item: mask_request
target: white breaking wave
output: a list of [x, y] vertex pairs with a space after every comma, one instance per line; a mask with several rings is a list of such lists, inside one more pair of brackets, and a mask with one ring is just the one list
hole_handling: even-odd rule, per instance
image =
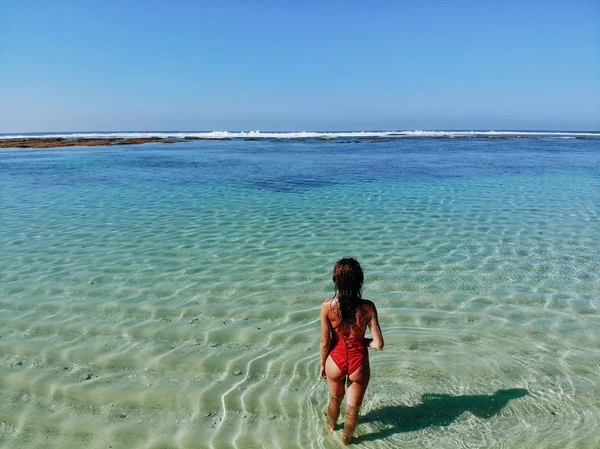
[[600, 132], [566, 132], [534, 131], [428, 131], [414, 130], [410, 131], [404, 131], [317, 132], [306, 131], [298, 132], [264, 132], [256, 131], [238, 132], [222, 131], [200, 132], [91, 132], [53, 133], [11, 134], [0, 134], [0, 139], [47, 138], [65, 138], [69, 139], [92, 138], [146, 138], [150, 137], [183, 139], [185, 137], [191, 137], [209, 139], [233, 139], [254, 138], [277, 139], [300, 139], [305, 138], [309, 139], [320, 138], [326, 139], [347, 138], [390, 137], [400, 138], [421, 137], [437, 137], [442, 138], [486, 136], [497, 136], [516, 137], [520, 136], [545, 137], [595, 137], [600, 138]]
[[364, 137], [383, 137], [398, 134], [398, 132], [312, 132], [308, 131], [298, 132], [270, 132], [250, 131], [244, 132], [216, 131], [209, 132], [98, 132], [82, 133], [78, 132], [70, 133], [25, 134], [19, 135], [0, 135], [2, 139], [21, 138], [145, 138], [149, 137], [166, 138], [178, 138], [191, 137], [211, 139], [236, 138], [279, 138], [283, 139], [314, 138]]

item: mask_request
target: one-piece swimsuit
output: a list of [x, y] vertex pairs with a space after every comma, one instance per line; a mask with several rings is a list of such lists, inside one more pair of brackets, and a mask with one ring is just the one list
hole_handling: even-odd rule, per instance
[[[364, 337], [345, 337], [337, 334], [335, 327], [333, 331], [332, 346], [329, 354], [334, 362], [343, 374], [352, 375], [363, 363], [365, 357], [368, 357], [368, 348]], [[353, 324], [352, 326], [357, 326]]]

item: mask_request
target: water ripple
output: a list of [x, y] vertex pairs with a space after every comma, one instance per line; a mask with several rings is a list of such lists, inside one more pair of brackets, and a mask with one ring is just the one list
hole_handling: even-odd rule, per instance
[[260, 143], [244, 149], [230, 142], [184, 144], [178, 149], [151, 146], [134, 152], [112, 148], [0, 154], [3, 160], [18, 159], [1, 179], [0, 280], [0, 440], [5, 447], [222, 448], [339, 448], [338, 436], [322, 433], [328, 387], [318, 376], [320, 302], [332, 294], [331, 267], [336, 258], [354, 254], [365, 267], [365, 296], [377, 302], [386, 342], [386, 351], [371, 354], [373, 374], [357, 431], [360, 447], [596, 447], [600, 442], [595, 425], [600, 418], [600, 396], [597, 392], [600, 262], [597, 177], [589, 168], [598, 165], [598, 153], [578, 140], [563, 149], [556, 142], [481, 142], [473, 140], [460, 143], [427, 141], [318, 145]]

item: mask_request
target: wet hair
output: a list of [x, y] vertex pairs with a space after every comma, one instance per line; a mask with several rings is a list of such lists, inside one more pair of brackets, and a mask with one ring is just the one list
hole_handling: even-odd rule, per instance
[[342, 323], [355, 323], [356, 317], [356, 311], [361, 303], [362, 286], [364, 278], [362, 269], [358, 261], [353, 258], [343, 258], [335, 264], [333, 272], [333, 279], [336, 294], [339, 300], [339, 307], [338, 314]]

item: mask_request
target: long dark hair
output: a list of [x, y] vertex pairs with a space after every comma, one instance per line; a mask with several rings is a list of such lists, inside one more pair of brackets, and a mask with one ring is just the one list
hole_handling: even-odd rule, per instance
[[333, 281], [335, 285], [335, 291], [339, 301], [339, 311], [338, 313], [342, 323], [354, 324], [356, 319], [356, 311], [361, 303], [362, 286], [364, 278], [362, 269], [358, 261], [353, 258], [344, 258], [335, 263], [333, 274]]

